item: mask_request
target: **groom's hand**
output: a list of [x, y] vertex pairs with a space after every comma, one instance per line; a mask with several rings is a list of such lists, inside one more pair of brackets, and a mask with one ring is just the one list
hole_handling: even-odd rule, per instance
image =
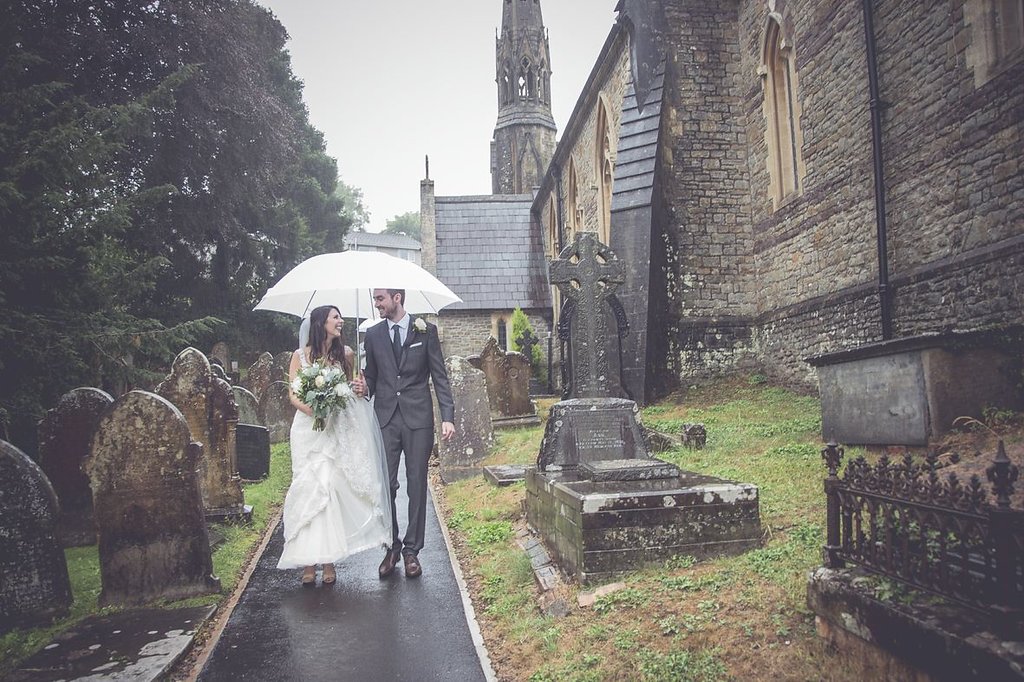
[[350, 382], [351, 387], [353, 391], [358, 397], [362, 398], [366, 396], [367, 390], [365, 379], [361, 371], [360, 374]]
[[453, 437], [455, 433], [455, 427], [453, 422], [444, 421], [441, 425], [441, 434], [442, 440], [447, 441]]

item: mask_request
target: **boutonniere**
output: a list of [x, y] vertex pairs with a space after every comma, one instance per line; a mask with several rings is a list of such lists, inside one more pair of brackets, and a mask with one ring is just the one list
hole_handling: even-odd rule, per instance
[[419, 332], [425, 332], [427, 328], [426, 322], [421, 318], [416, 318], [413, 323], [414, 328]]

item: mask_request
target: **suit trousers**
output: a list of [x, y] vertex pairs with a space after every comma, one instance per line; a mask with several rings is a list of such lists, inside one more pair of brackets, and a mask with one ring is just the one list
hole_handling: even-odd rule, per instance
[[[406, 426], [400, 409], [396, 409], [391, 419], [381, 430], [388, 463], [392, 504], [392, 523], [393, 539], [392, 550], [401, 549], [403, 553], [416, 554], [423, 548], [425, 534], [428, 462], [433, 446], [434, 427], [413, 429]], [[395, 500], [399, 487], [398, 472], [403, 452], [405, 457], [406, 476], [408, 499], [408, 525], [404, 539], [400, 539]]]

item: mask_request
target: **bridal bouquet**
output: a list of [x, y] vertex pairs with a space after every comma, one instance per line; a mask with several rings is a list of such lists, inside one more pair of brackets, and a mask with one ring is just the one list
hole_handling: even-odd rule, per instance
[[313, 430], [318, 431], [324, 430], [327, 418], [331, 412], [345, 406], [350, 398], [356, 397], [341, 369], [335, 366], [329, 366], [323, 357], [310, 365], [299, 370], [291, 388], [301, 401], [313, 409]]

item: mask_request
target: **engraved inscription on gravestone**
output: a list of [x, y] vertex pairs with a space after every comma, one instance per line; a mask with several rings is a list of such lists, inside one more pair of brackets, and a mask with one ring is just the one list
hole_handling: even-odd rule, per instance
[[574, 415], [573, 426], [574, 436], [579, 462], [621, 458], [625, 446], [624, 431], [625, 425], [620, 415], [611, 414], [603, 411], [579, 412]]

